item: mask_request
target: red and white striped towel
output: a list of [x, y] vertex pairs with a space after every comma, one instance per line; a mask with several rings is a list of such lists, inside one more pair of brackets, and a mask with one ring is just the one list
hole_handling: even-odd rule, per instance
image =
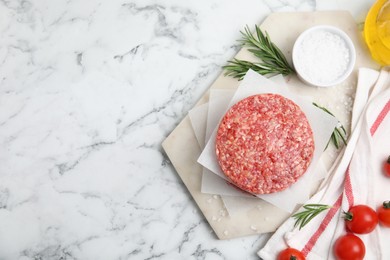
[[[365, 204], [375, 209], [385, 200], [390, 200], [390, 179], [383, 176], [382, 167], [383, 163], [390, 154], [390, 70], [386, 68], [379, 72], [369, 69], [360, 69], [352, 119], [352, 132], [347, 145], [340, 154], [329, 173], [329, 177], [317, 192], [306, 204], [323, 204], [332, 205], [333, 207], [317, 216], [303, 228], [299, 230], [294, 227], [295, 220], [290, 218], [278, 229], [263, 248], [257, 253], [263, 260], [276, 259], [277, 253], [288, 246], [300, 250], [309, 259], [334, 259], [333, 252], [333, 243], [337, 238], [346, 233], [342, 212], [347, 211], [352, 205]], [[390, 259], [390, 229], [379, 226], [371, 234], [359, 235], [366, 247], [366, 259]]]

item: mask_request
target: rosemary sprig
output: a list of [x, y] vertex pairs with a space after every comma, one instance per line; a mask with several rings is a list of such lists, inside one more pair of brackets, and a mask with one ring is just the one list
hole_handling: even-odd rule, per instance
[[240, 80], [241, 80], [249, 69], [251, 69], [262, 75], [279, 74], [287, 75], [294, 72], [294, 68], [290, 65], [282, 52], [271, 40], [267, 32], [263, 33], [257, 25], [255, 27], [255, 35], [251, 31], [247, 25], [244, 32], [241, 31], [242, 37], [240, 41], [242, 45], [248, 47], [248, 51], [261, 60], [261, 62], [254, 63], [252, 62], [236, 59], [227, 62], [229, 64], [223, 67], [226, 71], [225, 75], [231, 76]]
[[325, 210], [326, 210], [332, 207], [331, 206], [322, 204], [307, 204], [302, 207], [306, 210], [297, 213], [291, 216], [296, 219], [296, 221], [294, 225], [294, 227], [299, 226], [299, 230], [305, 226], [307, 224], [315, 217], [320, 213]]
[[[325, 149], [327, 148], [330, 142], [331, 140], [338, 150], [342, 142], [343, 142], [345, 146], [347, 144], [346, 137], [346, 131], [343, 125], [339, 122], [339, 123], [335, 128], [327, 145]], [[313, 102], [313, 105], [321, 109], [327, 113], [335, 117], [334, 114], [324, 107], [322, 107], [317, 104]]]

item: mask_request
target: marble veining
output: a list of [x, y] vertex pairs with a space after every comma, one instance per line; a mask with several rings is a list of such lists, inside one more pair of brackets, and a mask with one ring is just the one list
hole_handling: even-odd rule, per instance
[[0, 0], [0, 259], [226, 259], [257, 259], [256, 253], [268, 236], [256, 236], [225, 241], [217, 240], [161, 149], [161, 143], [221, 72], [221, 66], [237, 52], [239, 32], [245, 25], [259, 23], [270, 12], [316, 10], [316, 2], [312, 0], [273, 1], [267, 0], [221, 1], [138, 0], [88, 1], [60, 0], [55, 2], [46, 0]]

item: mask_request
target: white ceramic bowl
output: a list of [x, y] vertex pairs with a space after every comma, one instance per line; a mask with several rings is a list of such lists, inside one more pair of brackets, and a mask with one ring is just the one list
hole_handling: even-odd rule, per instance
[[[355, 48], [353, 43], [347, 34], [341, 30], [332, 26], [323, 25], [312, 27], [304, 31], [297, 39], [293, 47], [292, 58], [295, 69], [299, 78], [304, 82], [310, 85], [320, 87], [330, 87], [341, 83], [350, 75], [354, 67], [356, 58]], [[315, 34], [319, 32], [324, 35], [322, 32], [330, 33], [327, 40], [333, 39], [337, 39], [338, 43], [344, 42], [345, 44], [339, 44], [340, 48], [338, 48], [339, 53], [338, 58], [340, 62], [340, 53], [343, 51], [348, 53], [339, 67], [343, 64], [342, 69], [336, 71], [334, 70], [338, 69], [337, 64], [326, 66], [324, 65], [335, 59], [336, 55], [332, 56], [332, 52], [327, 53], [322, 50], [328, 45], [323, 44], [317, 54], [314, 47], [309, 50], [313, 52], [313, 55], [309, 56], [307, 49], [304, 57], [302, 53], [308, 47], [312, 47], [319, 44], [317, 39], [316, 43], [314, 42]], [[332, 73], [332, 77], [327, 78], [325, 69], [333, 69]], [[315, 59], [316, 55], [321, 58], [320, 60], [327, 61], [325, 62], [316, 62]], [[328, 49], [333, 52], [336, 45], [334, 45]], [[320, 74], [318, 73], [322, 72], [321, 79], [318, 75], [314, 75], [314, 73]], [[311, 61], [307, 59], [313, 57]]]

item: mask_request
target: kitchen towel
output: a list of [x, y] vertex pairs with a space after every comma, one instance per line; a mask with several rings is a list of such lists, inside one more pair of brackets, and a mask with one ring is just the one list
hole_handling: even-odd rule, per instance
[[[359, 74], [352, 119], [352, 129], [348, 144], [340, 154], [330, 171], [328, 177], [318, 191], [306, 204], [323, 204], [332, 205], [330, 209], [321, 213], [300, 230], [294, 226], [295, 219], [291, 218], [287, 219], [258, 253], [263, 260], [276, 259], [278, 252], [287, 247], [292, 247], [300, 250], [309, 259], [334, 259], [333, 250], [334, 241], [346, 232], [342, 212], [347, 211], [352, 205], [365, 204], [375, 209], [382, 204], [382, 201], [390, 199], [390, 179], [383, 176], [382, 167], [383, 163], [390, 154], [390, 75], [389, 68], [384, 68], [380, 73], [374, 70], [361, 68]], [[390, 259], [390, 248], [384, 244], [390, 240], [390, 229], [378, 225], [372, 233], [364, 235], [358, 235], [364, 242], [366, 249], [366, 259]]]

